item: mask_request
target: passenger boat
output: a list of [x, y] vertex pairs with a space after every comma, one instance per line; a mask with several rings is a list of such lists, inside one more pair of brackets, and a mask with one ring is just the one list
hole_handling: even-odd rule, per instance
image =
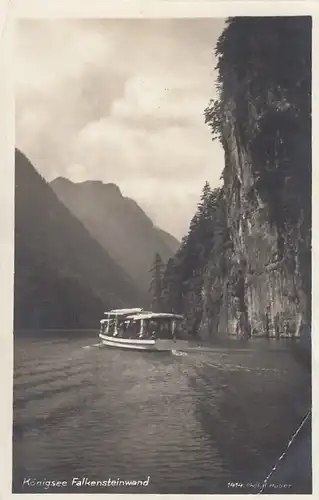
[[100, 331], [99, 336], [103, 344], [109, 346], [129, 349], [155, 351], [169, 351], [182, 349], [185, 341], [181, 339], [181, 323], [184, 316], [168, 313], [155, 313], [141, 310], [135, 311], [132, 315], [132, 310], [113, 310], [104, 314], [108, 316], [100, 321]]

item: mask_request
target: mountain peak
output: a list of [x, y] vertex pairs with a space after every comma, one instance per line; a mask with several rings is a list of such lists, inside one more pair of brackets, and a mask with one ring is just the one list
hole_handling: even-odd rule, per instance
[[64, 177], [60, 176], [56, 178], [51, 181], [51, 183], [58, 183], [73, 184], [72, 181]]
[[106, 193], [116, 195], [122, 197], [122, 194], [119, 186], [114, 183], [104, 183], [100, 180], [88, 180], [80, 182], [74, 182], [64, 177], [60, 176], [50, 182], [52, 187], [72, 186], [87, 189], [97, 189], [102, 190]]

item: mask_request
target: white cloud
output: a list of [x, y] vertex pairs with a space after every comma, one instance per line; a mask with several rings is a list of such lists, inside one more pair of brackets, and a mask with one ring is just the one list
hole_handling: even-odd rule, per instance
[[186, 230], [205, 180], [217, 186], [223, 165], [223, 154], [220, 145], [212, 142], [208, 128], [204, 123], [203, 110], [214, 93], [213, 48], [223, 26], [223, 20], [150, 20], [140, 21], [93, 20], [89, 21], [20, 21], [17, 39], [16, 106], [16, 130], [17, 144], [30, 158], [41, 173], [49, 180], [58, 175], [66, 176], [74, 181], [94, 179], [117, 183], [125, 194], [134, 198], [160, 226], [179, 236]]
[[16, 51], [18, 58], [18, 63], [16, 67], [16, 78], [17, 94], [21, 93], [36, 92], [50, 94], [58, 84], [70, 78], [78, 77], [85, 70], [85, 66], [103, 66], [112, 45], [112, 38], [107, 36], [107, 33], [101, 34], [97, 32], [84, 30], [76, 23], [64, 21], [20, 21], [18, 35], [16, 39]]

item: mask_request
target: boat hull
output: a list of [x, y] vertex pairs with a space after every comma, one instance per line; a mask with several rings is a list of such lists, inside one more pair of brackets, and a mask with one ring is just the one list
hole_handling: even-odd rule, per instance
[[125, 349], [137, 350], [150, 351], [170, 351], [174, 350], [179, 349], [179, 341], [170, 340], [158, 339], [126, 339], [108, 336], [100, 333], [99, 337], [101, 340], [103, 345]]

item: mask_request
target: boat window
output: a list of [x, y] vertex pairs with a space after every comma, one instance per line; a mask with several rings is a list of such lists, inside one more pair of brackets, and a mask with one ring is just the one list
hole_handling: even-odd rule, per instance
[[172, 321], [168, 319], [164, 319], [160, 321], [160, 328], [159, 337], [162, 339], [171, 339], [172, 337]]
[[175, 323], [175, 335], [177, 336], [182, 333], [183, 330], [182, 325], [182, 321], [179, 319], [177, 319]]
[[116, 320], [114, 319], [110, 319], [109, 321], [109, 325], [108, 334], [109, 336], [113, 336], [115, 332]]
[[145, 321], [145, 332], [144, 336], [151, 338], [172, 339], [172, 322], [168, 319], [162, 318], [150, 319], [152, 320]]
[[136, 321], [132, 320], [130, 320], [127, 324], [126, 322], [125, 338], [137, 338], [139, 333], [140, 333], [140, 323]]
[[119, 320], [118, 325], [118, 336], [123, 338], [124, 337], [126, 336], [127, 325], [125, 321], [123, 320]]

